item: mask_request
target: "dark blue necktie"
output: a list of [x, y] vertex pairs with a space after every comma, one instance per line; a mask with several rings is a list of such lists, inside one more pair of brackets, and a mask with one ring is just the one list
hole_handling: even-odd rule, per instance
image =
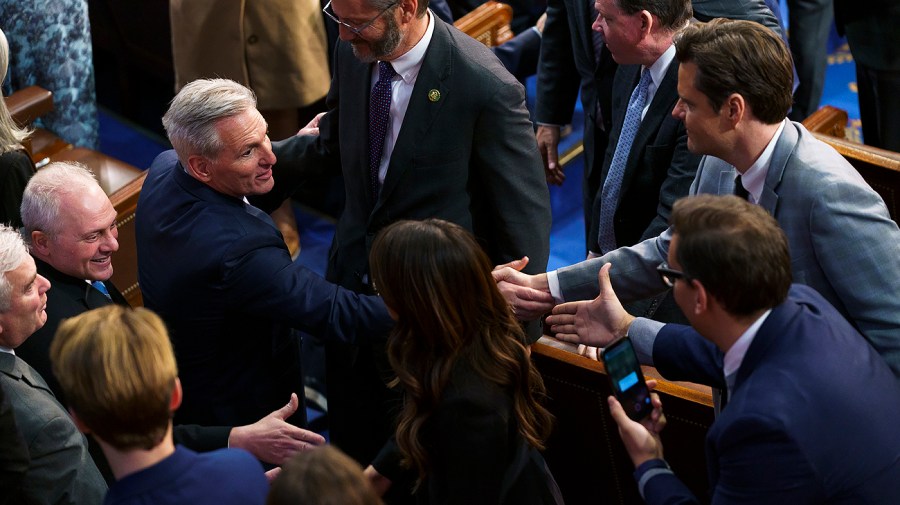
[[635, 137], [641, 123], [641, 116], [647, 100], [649, 85], [652, 81], [649, 70], [644, 70], [638, 85], [633, 92], [628, 103], [626, 113], [613, 157], [604, 182], [601, 195], [600, 222], [598, 244], [603, 254], [608, 253], [616, 248], [614, 217], [619, 199], [625, 168]]
[[381, 61], [378, 63], [379, 69], [379, 78], [372, 90], [370, 95], [368, 152], [369, 156], [369, 165], [370, 189], [373, 200], [377, 200], [379, 181], [379, 169], [383, 151], [386, 132], [389, 119], [389, 114], [391, 102], [391, 79], [397, 75], [390, 63]]
[[111, 296], [108, 290], [103, 282], [99, 280], [95, 280], [91, 282], [92, 287], [101, 293], [109, 300], [111, 300]]
[[749, 201], [749, 192], [747, 191], [742, 183], [742, 178], [740, 174], [738, 174], [735, 179], [735, 183], [734, 194], [735, 195], [745, 200]]

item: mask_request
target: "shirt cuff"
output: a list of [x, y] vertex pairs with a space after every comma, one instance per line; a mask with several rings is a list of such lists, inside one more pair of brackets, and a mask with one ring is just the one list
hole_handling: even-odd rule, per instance
[[548, 285], [548, 288], [556, 303], [559, 304], [566, 302], [562, 295], [557, 270], [554, 270], [546, 273]]
[[664, 325], [664, 323], [649, 319], [638, 317], [632, 323], [629, 328], [627, 333], [631, 341], [641, 363], [647, 365], [653, 365], [653, 348], [655, 341], [657, 335]]
[[639, 492], [642, 499], [645, 499], [644, 489], [648, 481], [654, 477], [665, 474], [674, 474], [665, 460], [661, 459], [653, 459], [643, 463], [637, 467], [634, 473], [634, 477], [637, 482]]

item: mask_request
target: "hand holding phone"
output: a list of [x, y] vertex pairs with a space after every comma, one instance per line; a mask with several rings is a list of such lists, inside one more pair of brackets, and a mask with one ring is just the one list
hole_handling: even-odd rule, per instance
[[620, 403], [628, 416], [631, 420], [639, 421], [649, 415], [653, 409], [649, 389], [646, 385], [638, 359], [630, 339], [626, 336], [612, 343], [602, 351], [601, 357], [611, 382], [614, 395]]

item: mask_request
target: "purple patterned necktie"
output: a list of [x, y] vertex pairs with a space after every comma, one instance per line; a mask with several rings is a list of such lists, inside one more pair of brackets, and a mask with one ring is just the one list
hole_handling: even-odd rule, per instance
[[626, 164], [629, 157], [632, 145], [641, 122], [641, 116], [647, 100], [649, 85], [652, 81], [649, 70], [644, 69], [638, 85], [633, 92], [628, 103], [626, 113], [613, 157], [604, 182], [601, 195], [600, 222], [598, 244], [603, 254], [615, 249], [616, 245], [614, 222], [614, 217], [618, 202]]
[[371, 92], [369, 114], [369, 137], [368, 142], [370, 189], [373, 200], [377, 200], [379, 184], [379, 169], [381, 161], [389, 116], [391, 101], [391, 79], [397, 75], [390, 63], [379, 60], [379, 78]]

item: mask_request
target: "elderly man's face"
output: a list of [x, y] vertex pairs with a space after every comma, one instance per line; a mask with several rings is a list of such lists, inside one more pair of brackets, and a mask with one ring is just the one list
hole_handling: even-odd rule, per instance
[[620, 9], [616, 0], [595, 0], [595, 7], [599, 14], [592, 26], [593, 30], [600, 33], [610, 53], [615, 61], [620, 64], [635, 64], [640, 62], [637, 52], [637, 47], [641, 40], [641, 33], [642, 23], [640, 13], [628, 14]]
[[29, 256], [15, 269], [0, 275], [5, 275], [12, 288], [10, 295], [10, 308], [4, 312], [0, 312], [0, 345], [14, 349], [20, 345], [46, 322], [47, 316], [45, 311], [47, 298], [46, 292], [50, 287], [49, 280], [37, 274], [34, 260]]
[[216, 157], [209, 160], [207, 184], [221, 193], [238, 198], [268, 193], [274, 186], [272, 167], [277, 160], [272, 150], [270, 141], [267, 135], [267, 125], [262, 116], [254, 107], [240, 114], [219, 120], [216, 125], [223, 147]]
[[118, 248], [118, 230], [115, 222], [117, 214], [109, 199], [99, 186], [95, 185], [86, 190], [63, 194], [60, 199], [60, 210], [57, 225], [58, 232], [32, 238], [34, 242], [33, 247], [41, 257], [57, 270], [65, 274], [80, 279], [106, 281], [113, 275], [111, 256]]

